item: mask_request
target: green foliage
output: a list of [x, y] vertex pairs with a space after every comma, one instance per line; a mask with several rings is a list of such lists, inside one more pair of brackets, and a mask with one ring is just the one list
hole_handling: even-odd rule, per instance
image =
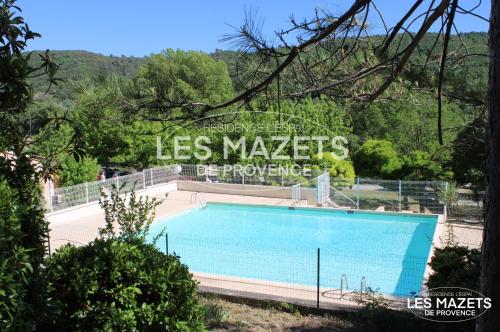
[[458, 196], [458, 186], [456, 182], [451, 181], [441, 184], [438, 188], [438, 196], [439, 200], [445, 202], [445, 203], [449, 209], [453, 204], [457, 202]]
[[27, 261], [21, 262], [20, 271], [24, 276], [16, 280], [24, 290], [16, 294], [18, 297], [11, 300], [26, 304], [23, 314], [23, 320], [18, 323], [35, 326], [37, 312], [43, 312], [45, 304], [45, 281], [41, 272], [43, 260], [46, 253], [46, 245], [48, 230], [48, 225], [44, 215], [45, 211], [41, 204], [40, 177], [31, 159], [23, 153], [15, 160], [15, 166], [11, 160], [0, 157], [0, 171], [1, 177], [12, 191], [5, 197], [11, 199], [16, 216], [16, 223], [19, 223], [19, 228], [14, 228], [21, 231], [15, 236], [6, 236], [4, 245], [16, 248], [18, 260], [28, 257]]
[[[41, 272], [43, 259], [46, 252], [45, 246], [48, 230], [41, 202], [40, 183], [45, 167], [35, 163], [26, 148], [30, 141], [26, 134], [25, 125], [22, 121], [33, 99], [29, 78], [35, 76], [43, 77], [53, 84], [57, 83], [55, 76], [57, 69], [48, 52], [41, 55], [36, 63], [30, 62], [31, 55], [23, 53], [28, 41], [40, 36], [31, 30], [20, 13], [15, 0], [1, 0], [0, 5], [0, 44], [0, 113], [0, 152], [10, 152], [0, 155], [0, 175], [5, 184], [11, 189], [10, 196], [15, 205], [15, 220], [5, 220], [5, 237], [1, 245], [7, 251], [0, 254], [13, 254], [11, 263], [20, 270], [13, 275], [8, 271], [10, 267], [3, 267], [6, 279], [4, 284], [10, 288], [5, 290], [2, 283], [3, 296], [14, 296], [8, 300], [14, 305], [12, 311], [22, 310], [17, 323], [24, 326], [20, 330], [31, 330], [35, 328], [38, 312], [43, 312], [45, 305], [45, 282]], [[0, 265], [8, 264], [9, 260], [1, 260]], [[19, 279], [11, 279], [15, 274]], [[10, 318], [3, 315], [2, 320]], [[14, 225], [18, 223], [20, 228]]]
[[423, 180], [436, 179], [448, 180], [452, 178], [453, 174], [451, 171], [444, 171], [441, 164], [433, 160], [431, 155], [427, 152], [419, 150], [415, 150], [402, 158], [403, 164], [402, 171], [404, 179], [419, 181]]
[[456, 138], [453, 143], [453, 149], [451, 162], [453, 171], [456, 175], [456, 180], [462, 184], [471, 184], [473, 189], [480, 190], [484, 189], [485, 177], [485, 141], [486, 115], [482, 113], [459, 131]]
[[44, 128], [45, 128], [50, 121], [55, 115], [63, 113], [63, 108], [60, 104], [49, 98], [37, 101], [29, 105], [26, 112], [17, 115], [17, 120], [20, 126], [20, 131], [24, 133], [27, 136], [32, 136], [37, 134]]
[[[181, 129], [174, 127], [175, 135], [184, 135], [194, 137], [201, 135], [209, 137], [212, 154], [206, 162], [216, 164], [235, 163], [260, 165], [266, 162], [264, 156], [249, 156], [257, 137], [261, 137], [269, 158], [275, 153], [280, 143], [271, 139], [275, 136], [283, 136], [292, 138], [284, 148], [279, 151], [279, 156], [289, 156], [288, 160], [272, 159], [272, 163], [283, 165], [295, 163], [304, 164], [310, 164], [313, 156], [318, 152], [318, 143], [314, 140], [300, 142], [308, 148], [300, 153], [307, 158], [302, 160], [293, 160], [294, 151], [293, 144], [293, 138], [300, 136], [324, 136], [332, 138], [337, 135], [346, 135], [350, 133], [349, 118], [344, 109], [327, 99], [321, 99], [313, 100], [308, 98], [297, 103], [293, 103], [284, 101], [280, 104], [260, 105], [261, 100], [255, 100], [251, 105], [252, 111], [244, 111], [214, 118], [215, 124], [227, 122], [235, 125], [233, 130], [212, 130], [197, 124], [186, 126]], [[246, 159], [241, 156], [241, 148], [237, 151], [230, 150], [226, 159], [224, 159], [223, 140], [224, 135], [234, 142], [244, 137], [246, 145]], [[171, 132], [163, 141], [167, 144], [173, 140]], [[331, 147], [330, 142], [324, 142], [323, 150]], [[198, 162], [197, 160], [181, 162]], [[259, 146], [258, 151], [262, 151]]]
[[[113, 74], [131, 78], [137, 73], [138, 68], [146, 62], [147, 58], [120, 56], [107, 56], [84, 51], [53, 51], [55, 61], [60, 65], [58, 76], [67, 82], [52, 88], [50, 92], [57, 100], [73, 99], [78, 90], [79, 81], [83, 79], [90, 80], [97, 80], [106, 75]], [[478, 99], [484, 98], [486, 89], [488, 61], [487, 57], [476, 56], [463, 59], [463, 65], [457, 66], [447, 72], [445, 78], [445, 91], [452, 95], [460, 94], [467, 97]], [[403, 77], [409, 79], [417, 79], [422, 86], [428, 86], [435, 82], [435, 67], [428, 65], [429, 70], [422, 73], [421, 66], [433, 45], [437, 34], [429, 33], [424, 37], [419, 46], [420, 51], [412, 55], [412, 64], [419, 64], [408, 66], [403, 73]], [[226, 64], [235, 91], [240, 92], [249, 83], [241, 79], [246, 77], [241, 67], [242, 54], [236, 51], [217, 49], [210, 57]], [[483, 53], [487, 43], [487, 33], [462, 33], [460, 39], [466, 44], [470, 53]], [[43, 78], [37, 77], [31, 80], [35, 91], [39, 96], [47, 90], [47, 85]], [[450, 47], [456, 48], [461, 42], [457, 36], [451, 36]], [[37, 58], [39, 54], [34, 54], [32, 61]], [[287, 92], [285, 83], [284, 85], [284, 93]], [[303, 56], [307, 58], [307, 53]]]
[[61, 163], [59, 174], [60, 182], [65, 186], [69, 186], [78, 184], [86, 182], [90, 182], [95, 181], [99, 173], [100, 169], [96, 159], [87, 157], [83, 157], [78, 161], [76, 161], [73, 155], [65, 155]]
[[108, 76], [100, 82], [95, 84], [88, 84], [78, 96], [76, 99], [69, 115], [75, 129], [81, 135], [81, 139], [86, 153], [95, 158], [103, 165], [108, 165], [112, 158], [122, 154], [127, 155], [129, 146], [126, 137], [130, 135], [127, 128], [128, 118], [123, 118], [116, 101], [121, 97], [121, 87], [128, 82], [116, 76]]
[[353, 121], [353, 131], [356, 136], [353, 142], [353, 149], [357, 151], [357, 145], [369, 139], [378, 139], [392, 142], [394, 148], [404, 163], [401, 177], [410, 180], [421, 180], [447, 179], [453, 176], [449, 165], [452, 158], [452, 148], [457, 132], [456, 128], [462, 126], [474, 114], [474, 109], [448, 100], [443, 105], [443, 125], [446, 129], [443, 133], [444, 145], [439, 144], [437, 138], [437, 109], [435, 97], [404, 91], [394, 91], [396, 100], [386, 101], [377, 101], [369, 105], [367, 110], [359, 109], [364, 106], [355, 104], [351, 106], [352, 110], [357, 116], [356, 121]]
[[7, 329], [18, 330], [29, 328], [23, 324], [28, 323], [23, 318], [27, 305], [24, 301], [28, 279], [32, 272], [32, 268], [27, 249], [22, 247], [22, 233], [18, 213], [19, 205], [16, 199], [15, 191], [10, 188], [5, 181], [0, 180], [0, 325]]
[[347, 181], [345, 182], [353, 183], [355, 176], [354, 168], [352, 162], [351, 162], [347, 160], [336, 160], [333, 164], [331, 168], [329, 169], [330, 173], [331, 176], [337, 179], [344, 179]]
[[181, 264], [177, 256], [168, 256], [160, 252], [154, 245], [146, 243], [146, 237], [155, 215], [154, 210], [163, 200], [138, 197], [134, 189], [122, 196], [126, 188], [123, 184], [119, 191], [114, 185], [109, 193], [101, 188], [101, 198], [99, 202], [105, 214], [105, 227], [98, 230], [101, 238], [84, 247], [76, 248], [70, 245], [64, 246], [47, 260], [47, 275], [50, 283], [49, 294], [51, 299], [48, 312], [42, 323], [42, 328], [55, 330], [64, 329], [79, 331], [96, 330], [156, 331], [161, 330], [184, 331], [194, 331], [203, 330], [203, 311], [197, 300], [196, 286], [186, 266]]
[[219, 326], [229, 317], [229, 313], [227, 309], [222, 306], [220, 302], [215, 299], [207, 299], [203, 301], [203, 307], [204, 319], [207, 324], [211, 326]]
[[[59, 66], [58, 77], [64, 80], [64, 84], [59, 84], [51, 88], [47, 93], [59, 101], [72, 100], [76, 97], [80, 90], [82, 81], [97, 81], [108, 75], [113, 74], [131, 78], [136, 74], [139, 67], [145, 62], [145, 58], [122, 56], [107, 56], [90, 52], [73, 50], [75, 51], [53, 51], [53, 57]], [[36, 98], [44, 98], [47, 91], [48, 85], [42, 77], [34, 77], [29, 80], [33, 85]], [[33, 63], [41, 52], [35, 52], [31, 60]]]
[[100, 169], [96, 159], [88, 156], [79, 156], [68, 152], [74, 148], [69, 143], [74, 132], [73, 128], [66, 124], [62, 124], [56, 128], [49, 126], [44, 126], [33, 138], [33, 145], [29, 148], [33, 154], [45, 156], [50, 156], [54, 164], [55, 174], [62, 185], [67, 186], [88, 182], [95, 181]]
[[[324, 127], [349, 138], [349, 149], [355, 153], [363, 142], [370, 139], [391, 141], [403, 165], [398, 177], [411, 180], [449, 179], [454, 176], [459, 183], [471, 183], [476, 187], [483, 188], [483, 125], [478, 126], [471, 137], [464, 137], [470, 130], [469, 124], [477, 118], [477, 108], [454, 101], [453, 96], [464, 96], [476, 100], [483, 100], [487, 75], [487, 61], [480, 57], [468, 57], [460, 67], [448, 72], [445, 78], [445, 93], [451, 97], [443, 102], [444, 147], [437, 143], [437, 108], [434, 94], [419, 90], [410, 91], [394, 86], [389, 89], [390, 99], [373, 102], [368, 106], [364, 103], [337, 104], [325, 97], [306, 98], [295, 105], [282, 100], [280, 106], [266, 103], [256, 98], [249, 107], [252, 112], [244, 111], [233, 120], [228, 117], [224, 119], [243, 126], [276, 123], [289, 119], [286, 115], [295, 115], [302, 120], [292, 122], [299, 127], [293, 134], [308, 134], [323, 131]], [[146, 58], [106, 57], [86, 52], [68, 51], [56, 52], [55, 58], [61, 61], [61, 76], [69, 81], [55, 88], [56, 95], [68, 86], [84, 87], [83, 91], [75, 100], [75, 105], [70, 107], [71, 119], [79, 119], [79, 130], [84, 138], [86, 151], [102, 164], [118, 163], [123, 165], [140, 168], [148, 167], [159, 163], [155, 156], [155, 135], [168, 127], [175, 130], [179, 125], [153, 123], [120, 112], [116, 101], [125, 96], [145, 101], [158, 97], [174, 103], [189, 99], [212, 103], [224, 100], [232, 95], [231, 79], [235, 91], [241, 91], [248, 83], [252, 65], [242, 67], [242, 54], [238, 52], [218, 50], [213, 54], [167, 50], [161, 54]], [[405, 68], [402, 79], [416, 79], [421, 86], [429, 86], [435, 83], [435, 66], [429, 64], [429, 69], [422, 73], [419, 66]], [[481, 33], [466, 33], [461, 36], [470, 50], [481, 51], [486, 44], [486, 35]], [[422, 53], [415, 53], [410, 60], [412, 64], [419, 64], [433, 45], [435, 34], [429, 33], [422, 41], [419, 48]], [[207, 163], [222, 163], [220, 132], [209, 136], [214, 144], [214, 153]], [[182, 133], [193, 137], [203, 133], [199, 124], [188, 127]], [[263, 163], [261, 159], [243, 161], [235, 154], [231, 154], [228, 163], [242, 162]], [[267, 114], [259, 114], [255, 111], [280, 112], [282, 117]], [[154, 112], [157, 118], [165, 116], [152, 109], [147, 111], [146, 118]], [[180, 110], [174, 110], [165, 119], [180, 115]], [[451, 45], [458, 46], [458, 37], [452, 36]], [[282, 90], [285, 95], [291, 85], [283, 83]], [[252, 132], [235, 133], [252, 138]], [[37, 83], [35, 91], [44, 91]], [[308, 120], [320, 125], [311, 126]], [[384, 174], [375, 174], [379, 177], [388, 177]], [[77, 82], [80, 77], [85, 83]]]
[[186, 266], [180, 263], [178, 257], [165, 255], [152, 245], [140, 241], [130, 242], [123, 242], [112, 239], [105, 240], [99, 239], [83, 247], [63, 246], [46, 261], [46, 272], [50, 284], [49, 293], [51, 300], [48, 314], [41, 329], [56, 331], [184, 331], [203, 331], [203, 311], [197, 300], [196, 284]]
[[347, 186], [354, 184], [355, 174], [353, 165], [351, 161], [347, 160], [343, 160], [336, 158], [329, 152], [323, 152], [321, 158], [317, 155], [313, 156], [312, 163], [320, 169], [329, 171], [331, 179], [331, 181], [335, 181], [336, 185]]
[[215, 61], [208, 55], [202, 52], [174, 50], [168, 49], [160, 54], [151, 56], [146, 63], [140, 69], [135, 81], [136, 88], [140, 90], [142, 95], [149, 95], [166, 98], [172, 102], [182, 102], [185, 100], [190, 100], [198, 102], [217, 103], [226, 100], [232, 96], [232, 84], [228, 74], [226, 64], [221, 61]]
[[400, 160], [391, 142], [382, 140], [367, 140], [358, 151], [354, 157], [355, 169], [361, 176], [375, 178], [382, 178], [391, 179], [397, 177], [402, 165]]
[[429, 265], [433, 272], [429, 277], [426, 284], [428, 288], [445, 287], [460, 287], [477, 290], [479, 286], [480, 262], [480, 251], [476, 249], [471, 249], [461, 246], [452, 245], [442, 248], [435, 248], [433, 256]]
[[111, 161], [122, 165], [134, 167], [142, 169], [155, 165], [158, 165], [159, 161], [157, 159], [157, 147], [156, 136], [148, 133], [161, 132], [161, 124], [157, 123], [152, 123], [137, 121], [134, 122], [121, 129], [120, 137], [122, 137], [124, 147], [121, 152], [112, 157]]
[[[147, 197], [138, 197], [133, 188], [130, 193], [125, 196], [120, 196], [120, 189], [123, 193], [123, 187], [119, 189], [113, 185], [110, 193], [106, 193], [105, 188], [100, 188], [101, 196], [99, 203], [105, 214], [105, 227], [99, 229], [100, 236], [105, 239], [115, 239], [125, 241], [132, 241], [134, 240], [145, 241], [151, 225], [155, 217], [155, 208], [163, 202], [163, 200], [159, 200], [155, 197], [151, 198]], [[156, 237], [161, 237], [161, 233]]]

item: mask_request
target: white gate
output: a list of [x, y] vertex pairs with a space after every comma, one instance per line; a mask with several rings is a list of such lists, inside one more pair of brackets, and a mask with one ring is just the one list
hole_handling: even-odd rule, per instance
[[292, 186], [292, 199], [295, 203], [296, 202], [301, 200], [301, 185], [299, 184], [297, 184]]
[[330, 176], [328, 172], [325, 173], [317, 177], [316, 194], [316, 200], [318, 204], [324, 203], [327, 202], [330, 196]]

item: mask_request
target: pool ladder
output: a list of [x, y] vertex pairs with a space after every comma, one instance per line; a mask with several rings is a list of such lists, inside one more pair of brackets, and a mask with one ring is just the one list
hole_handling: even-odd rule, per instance
[[345, 290], [349, 289], [348, 288], [348, 284], [346, 274], [344, 274], [346, 273], [342, 274], [340, 282], [340, 298], [343, 298], [344, 294], [344, 287], [345, 285]]
[[[348, 290], [348, 283], [346, 273], [342, 274], [340, 282], [340, 297], [342, 300], [343, 296], [348, 294], [347, 292], [343, 292]], [[366, 291], [366, 280], [365, 276], [362, 276], [360, 283], [360, 296], [362, 297], [363, 295]]]
[[197, 192], [192, 194], [190, 200], [190, 204], [194, 204], [198, 203], [200, 208], [202, 208], [206, 207], [207, 202], [201, 193], [200, 193]]
[[364, 275], [361, 279], [360, 286], [360, 297], [363, 298], [363, 294], [366, 290], [366, 279]]

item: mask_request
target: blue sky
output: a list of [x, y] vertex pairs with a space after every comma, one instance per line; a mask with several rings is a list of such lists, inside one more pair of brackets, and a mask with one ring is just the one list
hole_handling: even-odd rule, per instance
[[[42, 34], [42, 38], [29, 43], [29, 49], [77, 50], [86, 50], [103, 54], [145, 56], [167, 48], [200, 50], [210, 52], [217, 48], [228, 49], [230, 45], [220, 42], [221, 37], [234, 31], [229, 25], [239, 26], [243, 20], [245, 9], [257, 9], [260, 17], [264, 18], [264, 31], [269, 34], [287, 25], [291, 13], [297, 18], [311, 17], [316, 7], [324, 8], [337, 13], [350, 5], [353, 0], [266, 0], [184, 0], [180, 1], [162, 0], [142, 0], [138, 1], [122, 0], [51, 0], [47, 1], [31, 0], [19, 0], [18, 4], [23, 8], [23, 15], [32, 29]], [[394, 23], [411, 4], [411, 0], [378, 0], [376, 3], [390, 25]], [[461, 32], [474, 31], [487, 31], [488, 27], [486, 23], [476, 18], [460, 15], [457, 19], [457, 27]], [[488, 17], [490, 1], [484, 1], [478, 10], [479, 14]], [[370, 21], [372, 32], [381, 32], [382, 27], [372, 16]], [[472, 6], [476, 1], [465, 0], [461, 3]]]

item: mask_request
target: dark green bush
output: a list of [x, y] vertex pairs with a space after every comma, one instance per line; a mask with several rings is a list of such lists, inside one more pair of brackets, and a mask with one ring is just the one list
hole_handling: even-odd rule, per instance
[[7, 185], [5, 181], [0, 180], [0, 325], [6, 330], [17, 330], [28, 329], [29, 323], [26, 319], [20, 319], [26, 316], [26, 312], [31, 310], [29, 304], [25, 302], [26, 291], [28, 284], [28, 279], [31, 275], [32, 269], [29, 258], [28, 249], [22, 247], [21, 242], [22, 237], [21, 226], [18, 216], [18, 206], [14, 191]]
[[462, 287], [474, 290], [477, 290], [479, 285], [480, 263], [480, 252], [476, 249], [470, 249], [466, 247], [453, 245], [442, 248], [436, 248], [430, 263], [433, 272], [429, 277], [427, 283], [427, 287], [431, 288], [442, 287]]
[[125, 242], [112, 239], [102, 240], [98, 239], [86, 246], [78, 247], [67, 245], [62, 247], [47, 260], [46, 270], [49, 283], [49, 311], [42, 328], [46, 330], [62, 331], [196, 331], [204, 329], [202, 308], [199, 304], [196, 291], [196, 284], [185, 265], [181, 264], [177, 257], [163, 254], [151, 244], [146, 244], [141, 241]]

